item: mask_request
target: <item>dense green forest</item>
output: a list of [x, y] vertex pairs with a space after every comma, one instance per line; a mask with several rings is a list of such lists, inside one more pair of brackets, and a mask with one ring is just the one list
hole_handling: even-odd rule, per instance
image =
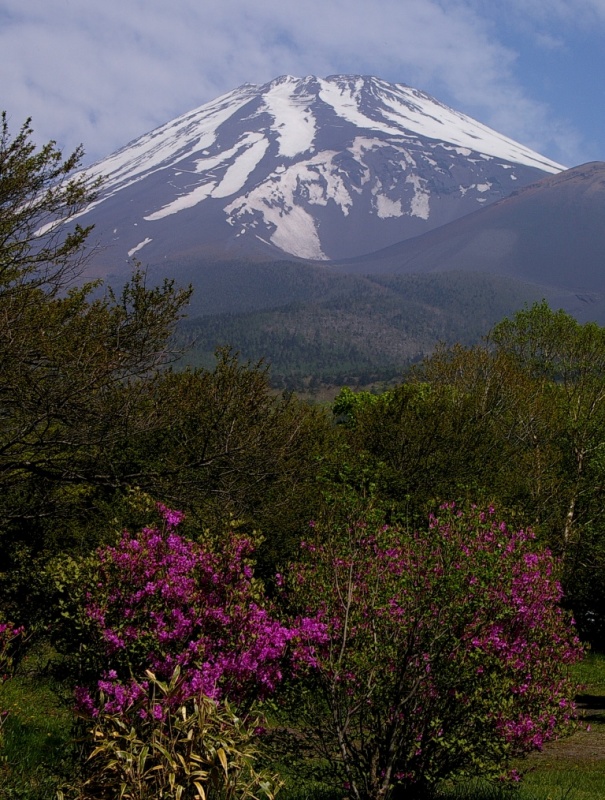
[[[276, 393], [268, 365], [242, 360], [228, 347], [218, 350], [210, 367], [184, 367], [177, 329], [190, 293], [168, 282], [151, 288], [139, 269], [121, 293], [72, 282], [85, 256], [86, 229], [64, 236], [56, 218], [74, 217], [98, 189], [71, 175], [81, 153], [64, 160], [53, 143], [37, 151], [27, 123], [14, 138], [3, 118], [0, 157], [0, 668], [8, 677], [25, 667], [53, 688], [78, 736], [94, 722], [104, 773], [90, 775], [85, 744], [65, 752], [60, 764], [30, 768], [44, 778], [35, 786], [11, 760], [0, 762], [0, 793], [7, 797], [53, 797], [58, 788], [73, 797], [272, 797], [281, 764], [324, 786], [330, 769], [344, 780], [333, 790], [362, 800], [434, 794], [450, 775], [502, 777], [513, 758], [537, 746], [538, 708], [566, 709], [566, 673], [547, 696], [541, 687], [527, 713], [535, 728], [532, 737], [494, 722], [492, 711], [531, 693], [516, 685], [493, 644], [492, 611], [506, 629], [510, 610], [495, 591], [506, 578], [516, 592], [521, 579], [540, 583], [550, 651], [532, 627], [533, 669], [557, 674], [575, 651], [559, 628], [571, 611], [581, 640], [602, 649], [605, 620], [605, 515], [602, 500], [605, 477], [605, 330], [538, 302], [499, 322], [479, 344], [444, 345], [417, 362], [402, 381], [379, 393], [342, 388], [332, 404], [309, 403], [288, 392]], [[187, 606], [202, 619], [214, 602], [219, 611], [208, 639], [224, 655], [233, 646], [219, 630], [235, 631], [251, 653], [268, 629], [273, 644], [282, 636], [309, 671], [301, 684], [291, 676], [276, 695], [287, 657], [279, 652], [279, 670], [265, 653], [246, 678], [225, 677], [235, 707], [182, 693], [190, 656], [169, 650], [167, 599], [178, 584], [171, 571], [188, 559], [228, 593], [218, 598], [196, 583]], [[360, 632], [379, 608], [407, 608], [415, 625], [382, 629], [382, 658], [405, 661], [398, 698], [416, 697], [432, 667], [440, 677], [423, 699], [446, 697], [427, 713], [425, 729], [401, 728], [384, 756], [388, 687], [370, 637], [336, 681], [334, 664], [313, 678], [327, 644], [326, 609], [343, 605], [337, 567], [350, 558], [351, 546], [363, 567], [357, 583], [371, 600], [356, 623]], [[299, 360], [303, 376], [321, 365], [321, 348], [312, 352], [313, 329], [326, 323], [307, 310], [282, 310], [283, 365]], [[114, 693], [147, 675], [144, 690], [167, 700], [142, 707], [125, 728]], [[136, 638], [137, 610], [115, 600], [134, 588], [149, 595], [151, 627], [144, 643]], [[104, 676], [103, 700], [91, 699], [89, 726], [70, 718], [74, 687], [93, 687]], [[138, 794], [117, 771], [125, 740], [131, 759], [166, 758], [140, 774]], [[350, 341], [346, 325], [333, 343], [348, 370], [378, 378]], [[447, 608], [467, 614], [465, 626], [478, 625], [473, 647], [483, 647], [484, 662], [450, 660], [469, 645]], [[253, 740], [260, 725], [256, 700], [271, 696], [263, 726], [277, 720], [263, 755]], [[489, 508], [516, 533], [505, 548], [510, 560], [498, 562], [499, 536], [507, 531], [476, 516]], [[164, 723], [175, 702], [174, 739], [161, 739], [149, 720]], [[458, 696], [474, 699], [463, 715], [446, 698], [462, 674]], [[438, 578], [423, 592], [414, 581], [432, 563]], [[283, 333], [302, 314], [304, 347]], [[11, 715], [2, 717], [0, 748], [16, 735]], [[347, 744], [340, 712], [358, 720], [359, 730]], [[182, 742], [196, 743], [205, 754], [185, 765]], [[145, 554], [126, 581], [122, 566], [142, 548]], [[228, 318], [202, 335], [229, 339]], [[364, 718], [349, 699], [361, 697], [376, 715]], [[420, 327], [422, 318], [401, 313], [401, 329]], [[290, 574], [300, 576], [284, 601], [279, 590]], [[454, 545], [471, 560], [466, 574], [452, 553]], [[484, 591], [472, 606], [468, 589], [479, 581]], [[265, 335], [258, 330], [253, 356], [261, 357]], [[387, 599], [376, 589], [399, 575]], [[172, 775], [161, 790], [150, 788], [160, 774]], [[559, 578], [563, 586], [562, 613], [553, 587]], [[354, 675], [365, 675], [339, 695], [340, 687]], [[451, 633], [446, 654], [440, 644], [443, 629]], [[319, 559], [328, 543], [337, 561]], [[491, 669], [487, 702], [481, 675]], [[184, 769], [189, 789], [174, 788]], [[385, 573], [373, 573], [381, 558], [390, 565]], [[124, 539], [123, 531], [141, 532], [144, 539]], [[155, 558], [160, 571], [143, 579]], [[171, 562], [169, 541], [182, 562]], [[185, 613], [174, 605], [171, 621]]]
[[[217, 344], [230, 346], [245, 359], [253, 362], [263, 359], [271, 363], [270, 381], [278, 389], [312, 393], [324, 385], [365, 387], [371, 384], [401, 380], [403, 373], [433, 350], [436, 342], [470, 344], [476, 342], [501, 318], [542, 297], [539, 288], [496, 276], [458, 272], [421, 275], [380, 275], [360, 276], [331, 274], [317, 275], [318, 268], [295, 265], [264, 265], [262, 274], [258, 265], [247, 265], [253, 275], [272, 286], [285, 281], [291, 292], [290, 300], [285, 304], [279, 294], [257, 299], [261, 308], [192, 316], [182, 321], [177, 329], [178, 340], [187, 348], [183, 358], [185, 364], [212, 368]], [[242, 282], [242, 269], [229, 271], [230, 284]]]

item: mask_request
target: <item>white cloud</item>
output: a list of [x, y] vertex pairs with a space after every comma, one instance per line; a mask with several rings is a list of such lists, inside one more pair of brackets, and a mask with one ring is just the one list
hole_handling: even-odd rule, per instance
[[563, 51], [567, 48], [564, 39], [553, 35], [547, 32], [536, 31], [535, 36], [535, 41], [539, 48], [550, 51]]
[[[514, 72], [516, 52], [500, 43], [481, 0], [344, 0], [267, 0], [254, 4], [246, 0], [106, 0], [103, 4], [74, 0], [3, 0], [0, 34], [0, 83], [3, 87], [2, 102], [17, 124], [30, 114], [41, 142], [53, 137], [68, 149], [82, 141], [90, 155], [99, 158], [136, 136], [244, 82], [263, 83], [283, 73], [328, 75], [337, 72], [369, 73], [421, 87], [539, 150], [547, 141], [562, 152], [575, 139], [573, 130], [562, 130], [547, 108], [526, 95]], [[581, 0], [572, 3], [541, 0], [511, 0], [513, 6], [529, 5], [533, 19], [540, 20], [549, 5], [562, 18], [570, 5], [605, 18], [605, 1]]]

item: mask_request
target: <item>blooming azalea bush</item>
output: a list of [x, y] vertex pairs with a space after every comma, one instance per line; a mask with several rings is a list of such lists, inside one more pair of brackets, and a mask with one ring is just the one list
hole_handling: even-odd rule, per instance
[[[85, 653], [84, 680], [75, 690], [79, 715], [89, 720], [97, 746], [92, 752], [92, 774], [86, 779], [87, 796], [97, 796], [91, 787], [102, 794], [113, 781], [128, 788], [124, 797], [203, 797], [216, 770], [208, 770], [201, 761], [208, 755], [206, 738], [230, 736], [232, 759], [226, 767], [229, 779], [216, 796], [247, 796], [250, 775], [255, 791], [270, 797], [277, 783], [259, 778], [250, 765], [251, 739], [258, 726], [254, 703], [273, 693], [286, 671], [314, 665], [316, 641], [326, 640], [325, 625], [304, 616], [287, 625], [279, 621], [254, 577], [250, 560], [252, 546], [248, 539], [232, 534], [225, 536], [219, 553], [183, 537], [176, 531], [183, 515], [159, 505], [163, 525], [145, 528], [137, 536], [124, 532], [118, 544], [100, 549], [95, 560], [87, 565], [88, 584], [80, 591], [80, 619], [71, 612], [72, 630], [81, 638], [79, 652]], [[233, 774], [249, 776], [234, 789]], [[220, 765], [228, 749], [226, 743], [217, 756]], [[228, 710], [227, 701], [239, 709], [240, 717]], [[102, 664], [101, 674], [95, 674], [94, 666]], [[194, 746], [197, 754], [192, 762], [189, 757]]]
[[213, 552], [196, 542], [183, 538], [176, 530], [182, 515], [159, 506], [164, 518], [164, 528], [151, 527], [134, 536], [125, 531], [118, 545], [101, 549], [94, 585], [86, 591], [84, 612], [88, 624], [89, 636], [104, 656], [106, 668], [95, 687], [83, 686], [77, 690], [79, 705], [94, 714], [94, 691], [103, 690], [108, 710], [123, 712], [146, 692], [145, 671], [150, 668], [161, 680], [169, 679], [178, 666], [182, 677], [180, 689], [183, 698], [202, 693], [213, 700], [224, 697], [241, 706], [271, 694], [281, 680], [288, 657], [301, 664], [313, 658], [312, 638], [323, 630], [312, 619], [300, 618], [287, 626], [277, 619], [254, 578], [250, 558], [253, 547], [248, 539], [231, 534], [224, 538], [221, 552]]
[[559, 606], [561, 592], [552, 555], [538, 548], [530, 531], [512, 530], [496, 520], [493, 510], [463, 512], [451, 504], [430, 519], [427, 531], [412, 533], [398, 527], [356, 521], [344, 533], [314, 525], [314, 535], [303, 547], [304, 559], [290, 571], [290, 599], [297, 612], [316, 617], [326, 625], [329, 637], [318, 653], [317, 668], [309, 677], [311, 702], [298, 701], [307, 740], [331, 765], [356, 800], [430, 795], [440, 779], [476, 776], [514, 780], [519, 776], [508, 769], [510, 760], [567, 731], [574, 720], [573, 688], [567, 667], [581, 656], [581, 647], [568, 618]]

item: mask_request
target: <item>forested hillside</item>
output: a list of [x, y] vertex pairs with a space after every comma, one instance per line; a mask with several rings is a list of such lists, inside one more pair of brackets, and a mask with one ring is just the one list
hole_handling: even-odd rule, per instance
[[[179, 340], [189, 345], [184, 357], [184, 363], [211, 368], [217, 343], [230, 346], [246, 360], [254, 362], [264, 359], [270, 366], [270, 379], [273, 386], [294, 391], [316, 390], [323, 385], [361, 386], [401, 378], [411, 365], [433, 351], [437, 342], [474, 344], [500, 319], [542, 296], [538, 287], [492, 276], [468, 273], [417, 275], [374, 275], [363, 277], [328, 273], [320, 279], [312, 271], [298, 300], [249, 312], [213, 314], [185, 319], [178, 329]], [[302, 277], [309, 273], [308, 267], [290, 265]], [[276, 282], [278, 273], [284, 273], [284, 265], [275, 265]], [[293, 297], [296, 292], [291, 278]]]

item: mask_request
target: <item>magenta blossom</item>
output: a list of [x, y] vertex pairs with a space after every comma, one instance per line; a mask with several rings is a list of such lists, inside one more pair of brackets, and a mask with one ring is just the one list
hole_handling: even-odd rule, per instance
[[[215, 700], [226, 696], [233, 702], [245, 704], [273, 693], [285, 674], [316, 663], [316, 645], [326, 639], [325, 625], [317, 619], [302, 618], [286, 625], [278, 620], [254, 578], [250, 560], [252, 545], [246, 538], [230, 534], [224, 537], [220, 554], [212, 552], [198, 543], [184, 538], [174, 530], [183, 517], [181, 513], [158, 506], [166, 522], [166, 531], [146, 527], [136, 537], [125, 532], [117, 545], [99, 550], [101, 579], [90, 587], [85, 611], [94, 637], [94, 647], [103, 654], [110, 669], [91, 689], [102, 691], [109, 711], [124, 712], [134, 705], [141, 691], [146, 691], [145, 674], [149, 668], [160, 680], [168, 680], [178, 666], [180, 673], [179, 691], [172, 696], [175, 703], [201, 693]], [[89, 696], [81, 689], [78, 701], [81, 709], [90, 710]]]

